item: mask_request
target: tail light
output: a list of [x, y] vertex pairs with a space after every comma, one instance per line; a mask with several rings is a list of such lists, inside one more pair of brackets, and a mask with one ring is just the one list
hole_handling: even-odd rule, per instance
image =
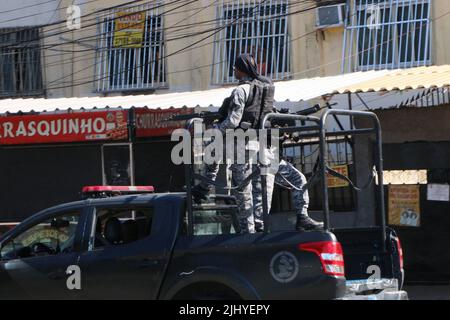
[[397, 245], [397, 249], [400, 262], [400, 269], [403, 269], [404, 267], [403, 252], [402, 248], [401, 243], [398, 237], [393, 238], [395, 239]]
[[336, 276], [345, 276], [344, 259], [343, 255], [343, 251], [340, 243], [332, 241], [324, 241], [322, 242], [318, 242], [299, 244], [299, 249], [305, 251], [309, 251], [314, 253], [318, 256], [320, 260], [325, 274]]

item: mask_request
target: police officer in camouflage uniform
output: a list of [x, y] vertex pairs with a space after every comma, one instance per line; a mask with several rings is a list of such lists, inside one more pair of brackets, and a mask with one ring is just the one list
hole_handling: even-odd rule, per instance
[[[259, 122], [261, 117], [274, 107], [270, 104], [273, 102], [274, 89], [273, 85], [269, 85], [262, 80], [257, 71], [256, 64], [253, 57], [248, 54], [243, 54], [237, 57], [235, 65], [235, 76], [239, 81], [238, 87], [234, 89], [230, 97], [224, 101], [225, 117], [215, 127], [225, 135], [226, 129], [232, 129], [243, 128], [244, 122], [247, 128], [259, 129]], [[240, 189], [234, 191], [239, 209], [241, 232], [246, 233], [255, 233], [255, 224], [253, 208], [252, 189], [252, 184], [249, 183]], [[232, 174], [233, 186], [239, 186], [252, 173], [252, 165], [247, 161], [243, 165], [233, 161], [230, 167]], [[192, 194], [196, 202], [206, 199], [211, 187], [211, 186], [203, 182], [192, 188]], [[210, 165], [206, 165], [206, 177], [214, 181], [216, 180], [218, 169], [218, 162]], [[246, 152], [246, 160], [249, 160], [248, 150], [237, 150], [236, 145], [234, 143], [235, 152]]]

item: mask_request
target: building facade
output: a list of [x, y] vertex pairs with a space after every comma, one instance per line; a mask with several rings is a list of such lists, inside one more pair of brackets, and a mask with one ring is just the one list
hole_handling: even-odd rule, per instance
[[0, 27], [3, 43], [1, 64], [0, 97], [42, 96], [48, 98], [82, 96], [105, 96], [144, 93], [160, 93], [203, 90], [235, 83], [232, 70], [234, 58], [241, 52], [253, 53], [261, 72], [275, 80], [284, 80], [335, 75], [346, 72], [448, 64], [450, 60], [450, 41], [444, 32], [450, 28], [450, 3], [445, 0], [407, 0], [290, 1], [286, 0], [254, 1], [212, 0], [186, 1], [65, 0], [46, 1], [44, 5], [36, 1], [7, 1], [4, 5]]

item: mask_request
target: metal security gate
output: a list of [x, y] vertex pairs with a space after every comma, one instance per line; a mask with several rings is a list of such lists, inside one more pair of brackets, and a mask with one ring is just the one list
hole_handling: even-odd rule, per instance
[[217, 9], [218, 27], [220, 31], [215, 37], [214, 54], [214, 67], [212, 71], [212, 83], [217, 84], [235, 82], [233, 68], [236, 57], [242, 53], [249, 53], [254, 56], [259, 69], [259, 73], [274, 79], [283, 80], [289, 76], [290, 64], [288, 25], [288, 1], [284, 0], [257, 1], [253, 0], [247, 1], [222, 0]]
[[350, 5], [347, 9], [342, 58], [342, 73], [347, 72], [386, 69], [407, 68], [430, 65], [432, 52], [431, 43], [431, 0], [352, 0]]
[[[285, 145], [283, 153], [285, 159], [291, 163], [306, 176], [308, 180], [311, 176], [315, 166], [316, 166], [319, 148], [318, 141], [310, 140]], [[341, 166], [339, 167], [347, 166], [348, 176], [352, 181], [356, 181], [354, 165], [354, 156], [352, 147], [353, 141], [342, 137], [328, 141], [328, 162], [331, 167]], [[356, 196], [354, 190], [349, 186], [333, 187], [328, 189], [330, 210], [342, 212], [346, 212], [355, 210], [356, 203], [355, 202]], [[280, 188], [276, 188], [274, 199], [274, 211], [293, 211], [289, 190]], [[309, 211], [321, 210], [322, 202], [322, 194], [319, 182], [308, 190], [310, 200]]]

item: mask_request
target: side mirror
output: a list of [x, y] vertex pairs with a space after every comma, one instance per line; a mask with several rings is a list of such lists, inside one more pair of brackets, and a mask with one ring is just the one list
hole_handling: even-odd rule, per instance
[[16, 256], [19, 258], [27, 258], [32, 256], [33, 254], [32, 249], [30, 247], [26, 246], [21, 248], [16, 251]]

